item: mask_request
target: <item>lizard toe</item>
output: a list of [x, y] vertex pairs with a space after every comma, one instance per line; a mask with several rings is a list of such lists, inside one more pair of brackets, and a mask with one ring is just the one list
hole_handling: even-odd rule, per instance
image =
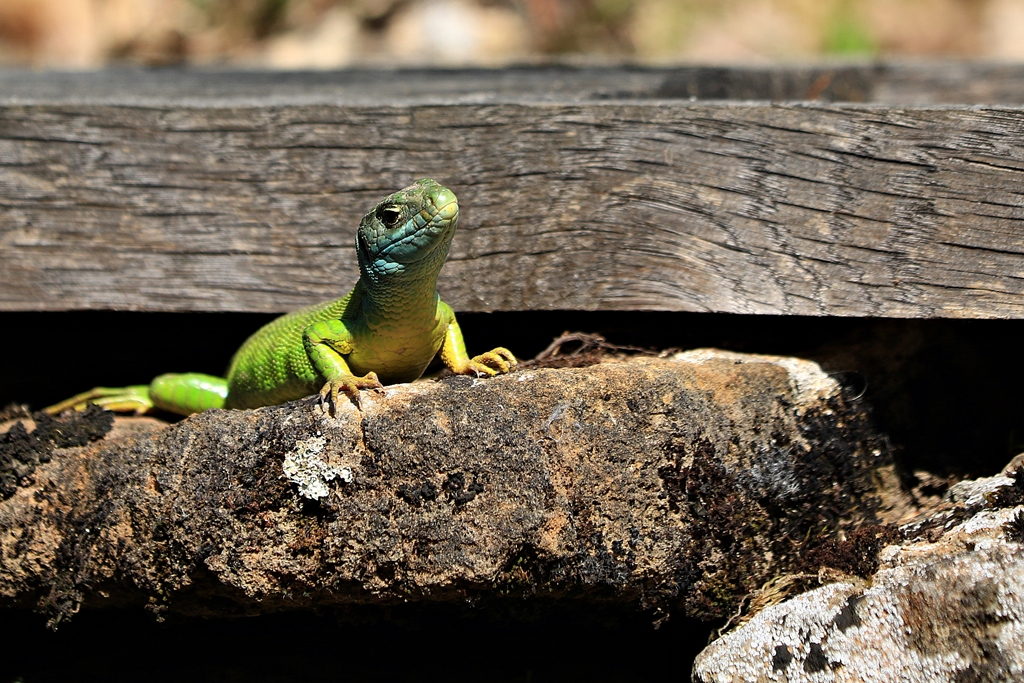
[[498, 374], [498, 370], [497, 370], [485, 364], [481, 361], [475, 359], [470, 362], [469, 368], [477, 377], [484, 376], [490, 377]]
[[348, 376], [334, 378], [326, 382], [320, 392], [320, 399], [321, 405], [327, 407], [330, 414], [336, 416], [341, 403], [341, 394], [345, 394], [359, 410], [362, 410], [360, 395], [360, 389], [383, 389], [383, 386], [375, 372], [371, 372], [362, 377]]
[[488, 376], [493, 376], [497, 374], [507, 374], [516, 367], [517, 363], [515, 357], [506, 349], [500, 347], [493, 350], [477, 356], [470, 361], [470, 367], [479, 374], [481, 372]]

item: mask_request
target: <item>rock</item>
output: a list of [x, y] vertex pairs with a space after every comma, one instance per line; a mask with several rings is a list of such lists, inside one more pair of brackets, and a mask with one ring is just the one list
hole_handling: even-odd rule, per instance
[[171, 425], [149, 418], [118, 418], [112, 431], [96, 443], [52, 450], [0, 505], [0, 605], [39, 604], [56, 622], [86, 605], [136, 605], [200, 615], [246, 614], [360, 603], [385, 605], [405, 601], [477, 601], [505, 596], [606, 601], [709, 619], [731, 614], [743, 596], [780, 573], [802, 566], [801, 555], [860, 525], [887, 521], [902, 503], [891, 464], [860, 403], [844, 399], [840, 387], [813, 362], [700, 350], [665, 359], [643, 358], [570, 369], [524, 371], [491, 379], [452, 377], [363, 393], [362, 410], [345, 404], [334, 419], [323, 414], [315, 398], [249, 411], [207, 411]]
[[1017, 455], [1002, 469], [1001, 474], [1009, 476], [1012, 473], [1024, 467], [1024, 452]]
[[837, 581], [763, 610], [740, 628], [711, 644], [696, 660], [693, 670], [694, 682], [786, 681], [790, 683], [834, 681], [917, 682], [1011, 681], [1024, 679], [1024, 564], [1020, 560], [1024, 530], [1024, 471], [1017, 470], [1016, 477], [1001, 476], [962, 482], [949, 489], [946, 508], [926, 519], [900, 528], [904, 541], [879, 553], [880, 570], [868, 580]]

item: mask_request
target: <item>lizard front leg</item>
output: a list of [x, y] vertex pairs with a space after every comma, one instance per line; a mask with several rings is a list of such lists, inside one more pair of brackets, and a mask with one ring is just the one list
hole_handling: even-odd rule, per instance
[[470, 374], [492, 376], [499, 374], [507, 374], [516, 368], [517, 360], [509, 350], [503, 347], [498, 347], [490, 351], [470, 358], [466, 349], [461, 329], [455, 318], [451, 312], [440, 354], [442, 361], [453, 373], [466, 375]]
[[360, 406], [359, 393], [361, 389], [375, 389], [383, 387], [375, 372], [368, 372], [365, 376], [359, 377], [353, 374], [344, 357], [355, 350], [353, 336], [343, 320], [327, 320], [310, 325], [303, 331], [303, 342], [306, 353], [313, 366], [326, 381], [320, 392], [321, 405], [327, 405], [331, 414], [335, 416], [339, 403], [339, 395], [343, 393], [349, 396], [358, 408]]

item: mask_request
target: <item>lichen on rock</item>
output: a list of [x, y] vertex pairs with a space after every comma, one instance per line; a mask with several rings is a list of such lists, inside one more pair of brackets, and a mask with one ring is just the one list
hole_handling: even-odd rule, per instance
[[326, 446], [326, 439], [319, 433], [307, 439], [296, 441], [295, 448], [286, 453], [282, 467], [283, 473], [288, 480], [297, 485], [299, 494], [304, 497], [313, 500], [317, 500], [327, 497], [330, 493], [328, 483], [336, 479], [349, 484], [353, 478], [351, 467], [332, 466], [320, 457]]
[[880, 569], [867, 581], [837, 581], [763, 610], [742, 627], [711, 644], [696, 660], [692, 679], [699, 683], [862, 681], [917, 683], [1021, 680], [1024, 676], [1024, 564], [1020, 563], [1021, 539], [1016, 533], [1024, 508], [1019, 500], [1007, 507], [999, 503], [1014, 497], [1015, 478], [999, 476], [957, 484], [946, 498], [952, 505], [900, 529], [903, 540], [884, 549], [879, 556]]

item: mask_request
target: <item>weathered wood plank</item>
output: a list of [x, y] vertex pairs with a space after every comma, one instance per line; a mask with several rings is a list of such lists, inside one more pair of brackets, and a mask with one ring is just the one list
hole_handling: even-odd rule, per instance
[[923, 317], [1024, 317], [1024, 110], [1011, 107], [891, 107], [870, 105], [591, 99], [576, 102], [564, 94], [531, 102], [461, 100], [449, 105], [420, 93], [377, 105], [248, 100], [128, 103], [0, 102], [0, 310], [128, 309], [174, 311], [280, 311], [343, 293], [356, 277], [351, 241], [360, 214], [380, 196], [421, 176], [433, 176], [455, 188], [464, 216], [440, 287], [456, 310], [640, 309], [819, 315]]
[[377, 104], [411, 98], [432, 98], [444, 102], [514, 102], [697, 98], [869, 102], [893, 105], [958, 104], [1024, 104], [1024, 65], [971, 62], [917, 62], [904, 64], [829, 64], [779, 67], [607, 67], [562, 65], [515, 67], [499, 69], [354, 69], [310, 72], [111, 69], [97, 72], [46, 72], [0, 70], [0, 102], [123, 104], [179, 104], [201, 102], [208, 104]]

